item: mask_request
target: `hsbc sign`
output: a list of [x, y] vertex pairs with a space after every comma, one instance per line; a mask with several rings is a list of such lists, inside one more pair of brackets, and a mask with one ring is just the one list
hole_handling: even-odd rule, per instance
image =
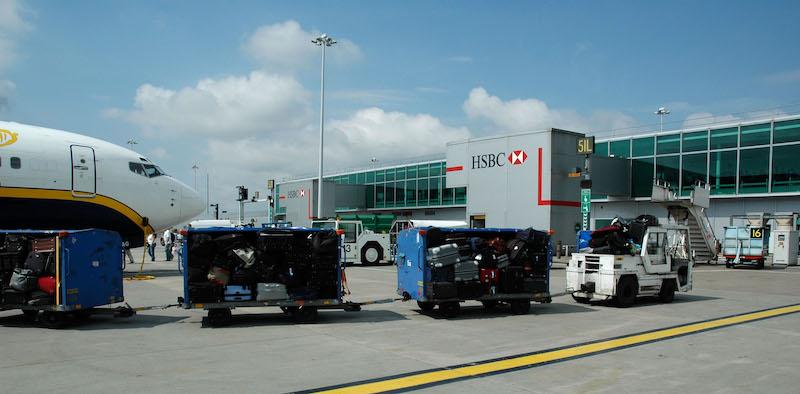
[[299, 189], [297, 190], [293, 190], [286, 193], [288, 199], [289, 198], [302, 198], [306, 196], [307, 191], [304, 189]]
[[507, 161], [510, 164], [515, 166], [524, 164], [527, 159], [527, 153], [523, 150], [514, 150], [508, 155], [504, 152], [475, 155], [472, 156], [472, 169], [478, 169], [500, 167], [504, 167]]

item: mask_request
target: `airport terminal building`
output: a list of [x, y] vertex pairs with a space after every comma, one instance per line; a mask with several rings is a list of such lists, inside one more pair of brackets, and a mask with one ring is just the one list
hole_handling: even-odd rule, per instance
[[[574, 244], [574, 230], [580, 221], [580, 179], [573, 174], [584, 166], [584, 158], [575, 152], [576, 142], [583, 134], [557, 129], [476, 139], [448, 143], [446, 156], [437, 159], [331, 174], [325, 177], [323, 218], [346, 213], [391, 213], [399, 218], [463, 220], [476, 227], [532, 227], [554, 230], [558, 239]], [[753, 212], [790, 212], [800, 210], [800, 115], [603, 139], [597, 139], [590, 166], [593, 182], [591, 205], [592, 229], [605, 225], [615, 217], [632, 218], [645, 213], [666, 219], [667, 213], [663, 205], [650, 203], [653, 181], [668, 182], [674, 192], [687, 199], [694, 183], [700, 181], [710, 185], [711, 202], [707, 214], [716, 234], [721, 234], [731, 215]], [[276, 183], [276, 219], [307, 226], [316, 215], [316, 179], [307, 178]]]

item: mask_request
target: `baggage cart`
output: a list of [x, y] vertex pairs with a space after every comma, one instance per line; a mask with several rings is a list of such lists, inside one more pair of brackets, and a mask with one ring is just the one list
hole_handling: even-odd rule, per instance
[[[300, 323], [315, 321], [319, 310], [334, 309], [349, 311], [360, 311], [362, 303], [344, 301], [345, 281], [341, 235], [334, 230], [306, 228], [245, 228], [219, 228], [189, 229], [184, 232], [186, 241], [183, 246], [184, 282], [184, 295], [177, 300], [184, 309], [201, 309], [209, 311], [205, 323], [212, 326], [228, 325], [232, 320], [232, 309], [252, 307], [277, 307]], [[275, 299], [276, 289], [285, 287], [287, 299]], [[259, 297], [258, 289], [272, 289], [268, 297]], [[238, 299], [234, 301], [224, 301], [235, 295]]]
[[[424, 227], [404, 230], [398, 235], [397, 268], [398, 294], [405, 300], [415, 300], [422, 311], [427, 312], [438, 306], [443, 315], [450, 317], [458, 315], [461, 302], [471, 300], [480, 301], [488, 310], [499, 304], [508, 304], [515, 315], [528, 313], [532, 301], [546, 303], [551, 301], [549, 290], [549, 273], [552, 261], [552, 249], [549, 235], [541, 231], [512, 229], [475, 229]], [[460, 253], [454, 261], [453, 253]]]
[[48, 327], [59, 328], [70, 318], [84, 319], [94, 314], [109, 314], [119, 317], [130, 317], [136, 312], [128, 306], [112, 308], [100, 308], [107, 305], [123, 302], [123, 241], [118, 233], [99, 229], [78, 230], [45, 231], [39, 230], [0, 230], [0, 310], [22, 310], [28, 320], [33, 321], [37, 319]]

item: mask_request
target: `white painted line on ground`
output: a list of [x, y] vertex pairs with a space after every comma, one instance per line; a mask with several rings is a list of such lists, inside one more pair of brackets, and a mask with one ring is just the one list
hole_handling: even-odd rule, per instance
[[764, 271], [760, 270], [747, 270], [725, 269], [716, 269], [714, 270], [694, 270], [693, 273], [698, 274], [696, 273], [715, 272], [727, 272], [750, 273], [775, 274], [800, 274], [800, 271], [789, 270], [783, 271], [776, 271], [768, 270]]

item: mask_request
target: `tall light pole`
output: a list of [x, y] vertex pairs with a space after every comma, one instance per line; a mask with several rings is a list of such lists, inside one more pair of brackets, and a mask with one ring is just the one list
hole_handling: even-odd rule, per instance
[[194, 188], [196, 192], [197, 190], [197, 171], [199, 168], [196, 163], [192, 167], [193, 173], [194, 171]]
[[660, 117], [660, 132], [663, 132], [663, 117], [666, 115], [670, 114], [670, 112], [667, 108], [663, 107], [661, 107], [654, 113]]
[[323, 34], [310, 42], [322, 48], [321, 77], [320, 110], [320, 132], [319, 163], [317, 206], [317, 218], [322, 217], [323, 197], [323, 153], [324, 131], [324, 86], [325, 64], [325, 49], [336, 43], [337, 42], [325, 34]]

